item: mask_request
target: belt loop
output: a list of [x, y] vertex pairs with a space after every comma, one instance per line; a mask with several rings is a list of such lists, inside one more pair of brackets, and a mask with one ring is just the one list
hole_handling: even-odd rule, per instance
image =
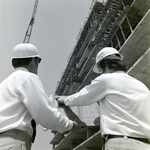
[[105, 136], [105, 141], [108, 141], [108, 135]]
[[127, 136], [123, 136], [125, 140], [126, 139], [129, 138]]
[[105, 144], [102, 145], [102, 150], [105, 150]]

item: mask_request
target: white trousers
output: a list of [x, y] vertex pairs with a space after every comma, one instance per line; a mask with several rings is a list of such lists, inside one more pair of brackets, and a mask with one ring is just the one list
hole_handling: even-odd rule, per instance
[[11, 131], [7, 131], [1, 134], [0, 135], [0, 150], [31, 150], [31, 137], [25, 133], [21, 131], [15, 130], [9, 130]]
[[105, 148], [102, 149], [106, 150], [150, 150], [150, 143], [145, 143], [134, 139], [128, 138], [110, 138], [112, 139], [108, 139], [105, 143], [105, 147], [104, 145]]

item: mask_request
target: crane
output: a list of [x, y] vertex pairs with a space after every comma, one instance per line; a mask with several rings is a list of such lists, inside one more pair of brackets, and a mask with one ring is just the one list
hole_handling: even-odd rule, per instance
[[33, 25], [35, 22], [35, 16], [38, 4], [39, 0], [35, 0], [34, 8], [33, 11], [31, 19], [29, 24], [24, 38], [23, 43], [29, 43], [30, 38], [31, 36]]

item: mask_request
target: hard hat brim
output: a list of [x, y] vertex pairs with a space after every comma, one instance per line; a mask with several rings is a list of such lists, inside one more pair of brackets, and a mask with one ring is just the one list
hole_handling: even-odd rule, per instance
[[98, 64], [95, 64], [93, 68], [93, 72], [98, 73], [102, 73], [98, 70], [97, 65]]
[[19, 59], [28, 58], [32, 58], [37, 57], [41, 59], [40, 55], [35, 55], [33, 56], [26, 56], [22, 57], [24, 56], [18, 57], [11, 57], [11, 59]]
[[[122, 61], [123, 57], [123, 55], [119, 54], [119, 56], [115, 56], [111, 55], [106, 57], [107, 58], [102, 59], [101, 61], [104, 60], [108, 60], [106, 59], [113, 60], [118, 60]], [[100, 63], [100, 61], [98, 62], [94, 65], [93, 70], [93, 72], [97, 73], [101, 73], [98, 68], [97, 65], [99, 63]]]

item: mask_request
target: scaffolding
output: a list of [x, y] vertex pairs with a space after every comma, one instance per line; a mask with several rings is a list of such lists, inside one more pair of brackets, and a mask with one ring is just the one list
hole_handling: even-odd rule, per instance
[[139, 14], [140, 9], [135, 7], [134, 6], [135, 0], [109, 0], [102, 3], [97, 1], [93, 1], [91, 13], [86, 21], [85, 20], [84, 26], [80, 32], [77, 43], [68, 61], [68, 64], [57, 87], [56, 92], [57, 95], [67, 95], [72, 94], [80, 90], [81, 88], [90, 83], [91, 80], [98, 75], [91, 72], [94, 64], [96, 55], [99, 50], [106, 46], [110, 46], [120, 50], [122, 46], [133, 31], [141, 19], [141, 17]]

